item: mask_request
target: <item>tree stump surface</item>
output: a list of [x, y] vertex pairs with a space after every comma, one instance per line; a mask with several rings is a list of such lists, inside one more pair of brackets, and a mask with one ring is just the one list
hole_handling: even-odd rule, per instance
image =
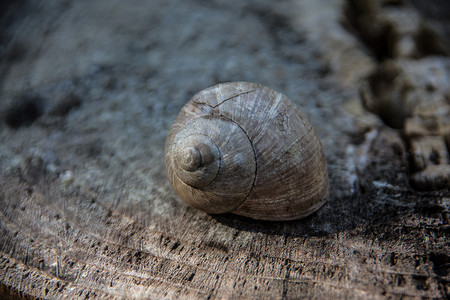
[[[1, 27], [0, 90], [0, 294], [2, 298], [82, 299], [93, 298], [115, 299], [170, 298], [219, 299], [238, 298], [273, 299], [312, 298], [327, 299], [448, 298], [450, 258], [448, 210], [450, 202], [450, 143], [449, 98], [450, 61], [447, 52], [448, 6], [436, 0], [425, 8], [419, 1], [226, 1], [176, 0], [90, 1], [22, 2], [3, 4]], [[230, 214], [208, 215], [181, 202], [167, 180], [164, 167], [164, 144], [169, 128], [182, 106], [197, 92], [217, 83], [241, 80], [260, 83], [286, 94], [307, 114], [323, 141], [330, 180], [330, 198], [323, 208], [305, 219], [287, 222], [263, 222]], [[440, 11], [431, 9], [442, 4]]]

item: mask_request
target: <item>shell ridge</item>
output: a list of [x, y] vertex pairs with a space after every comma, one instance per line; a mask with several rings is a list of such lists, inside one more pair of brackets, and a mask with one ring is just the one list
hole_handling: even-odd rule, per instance
[[247, 133], [244, 129], [244, 128], [239, 125], [241, 124], [239, 124], [233, 120], [224, 116], [221, 115], [219, 116], [230, 121], [237, 125], [242, 131], [245, 134], [249, 141], [254, 155], [255, 167], [254, 176], [251, 188], [250, 188], [248, 193], [241, 203], [241, 205], [245, 202], [252, 192], [255, 185], [258, 172], [258, 165], [256, 153], [256, 150], [252, 141]]
[[[226, 140], [223, 144], [222, 146], [228, 146], [229, 142], [230, 143], [232, 135], [235, 131], [236, 130], [234, 130], [230, 132], [226, 135], [228, 136]], [[228, 118], [224, 116], [219, 114], [220, 115], [213, 115], [224, 119], [226, 119], [228, 121], [235, 123], [237, 126], [238, 124], [230, 119], [228, 119]], [[247, 137], [248, 139], [248, 135], [245, 132], [244, 130], [244, 133]], [[239, 128], [243, 131], [241, 127], [239, 125]], [[253, 145], [252, 146], [253, 148]]]
[[226, 102], [237, 97], [257, 91], [256, 89], [248, 91], [242, 92], [241, 92], [228, 98], [221, 100], [218, 104], [214, 105], [211, 105], [205, 102], [203, 102], [196, 100], [191, 100], [195, 103], [201, 105], [205, 105], [211, 108], [216, 108], [221, 105], [225, 102]]
[[270, 123], [273, 118], [276, 117], [276, 113], [277, 111], [278, 105], [282, 102], [283, 96], [282, 94], [278, 94], [276, 98], [275, 102], [271, 109], [267, 111], [266, 116], [262, 122], [258, 125], [260, 129], [256, 135], [252, 138], [256, 141], [259, 140], [261, 136], [263, 136], [266, 129]]
[[267, 112], [267, 116], [261, 124], [259, 125], [261, 129], [259, 131], [258, 137], [263, 134], [268, 126], [272, 120], [272, 119], [276, 117], [278, 113], [278, 107], [283, 99], [283, 94], [279, 93], [280, 94], [276, 94], [276, 99], [275, 97], [274, 102], [270, 110], [268, 111]]
[[212, 107], [215, 108], [216, 108], [225, 102], [237, 97], [241, 96], [242, 95], [249, 94], [254, 92], [257, 90], [249, 90], [251, 91], [247, 91], [239, 93], [223, 100], [219, 103], [216, 105]]

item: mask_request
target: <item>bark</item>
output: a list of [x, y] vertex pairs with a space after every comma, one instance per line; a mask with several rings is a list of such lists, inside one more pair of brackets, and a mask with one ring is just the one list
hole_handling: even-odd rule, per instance
[[[445, 298], [449, 296], [449, 174], [450, 162], [449, 65], [445, 34], [449, 20], [416, 2], [394, 1], [388, 4], [376, 1], [180, 1], [112, 1], [64, 1], [54, 4], [25, 1], [4, 5], [0, 70], [0, 294], [2, 298], [104, 299], [221, 298], [291, 299], [296, 298]], [[286, 94], [309, 116], [324, 144], [330, 182], [330, 199], [319, 211], [304, 219], [286, 222], [265, 222], [230, 214], [210, 215], [192, 208], [180, 201], [168, 182], [164, 168], [164, 142], [171, 124], [184, 103], [196, 92], [219, 82], [239, 80], [258, 82]], [[414, 26], [401, 20], [415, 19]]]

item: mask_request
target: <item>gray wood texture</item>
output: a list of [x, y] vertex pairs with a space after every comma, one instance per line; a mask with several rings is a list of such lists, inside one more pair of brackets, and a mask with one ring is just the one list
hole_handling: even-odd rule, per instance
[[[447, 170], [450, 146], [446, 115], [439, 115], [449, 104], [449, 60], [440, 43], [447, 24], [436, 16], [424, 13], [402, 0], [382, 6], [380, 1], [174, 1], [21, 1], [3, 6], [0, 70], [0, 290], [1, 298], [84, 299], [176, 299], [293, 299], [304, 298], [329, 299], [446, 298], [449, 293], [449, 235], [448, 212], [450, 197], [446, 173], [432, 173], [435, 168]], [[330, 181], [330, 198], [320, 210], [302, 220], [283, 222], [258, 221], [230, 214], [210, 215], [183, 204], [170, 185], [164, 169], [164, 143], [170, 127], [183, 105], [197, 92], [216, 83], [240, 80], [259, 83], [288, 95], [308, 116], [323, 142]], [[369, 32], [360, 15], [373, 19], [372, 25], [391, 24], [395, 34], [394, 51], [382, 52], [363, 37], [385, 41], [383, 31]], [[426, 25], [435, 39], [422, 48], [426, 40], [407, 40], [424, 27], [403, 30], [406, 22], [397, 22], [405, 15]], [[411, 98], [417, 94], [429, 106], [439, 108], [426, 117], [395, 88], [408, 85]], [[389, 60], [394, 62], [398, 81], [379, 79]], [[431, 156], [420, 150], [422, 139], [433, 138]], [[391, 117], [403, 118], [409, 127], [396, 126]], [[440, 125], [439, 129], [426, 127], [430, 118]]]

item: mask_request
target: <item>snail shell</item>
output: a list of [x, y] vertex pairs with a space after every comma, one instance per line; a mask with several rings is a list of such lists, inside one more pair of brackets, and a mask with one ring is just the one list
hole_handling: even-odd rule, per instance
[[185, 202], [198, 209], [214, 214], [230, 212], [256, 219], [269, 220], [290, 220], [302, 218], [312, 213], [324, 204], [328, 196], [328, 179], [326, 161], [320, 139], [305, 114], [286, 96], [262, 85], [245, 82], [220, 83], [196, 94], [182, 109], [171, 128], [165, 144], [165, 160], [167, 175], [176, 192]]

